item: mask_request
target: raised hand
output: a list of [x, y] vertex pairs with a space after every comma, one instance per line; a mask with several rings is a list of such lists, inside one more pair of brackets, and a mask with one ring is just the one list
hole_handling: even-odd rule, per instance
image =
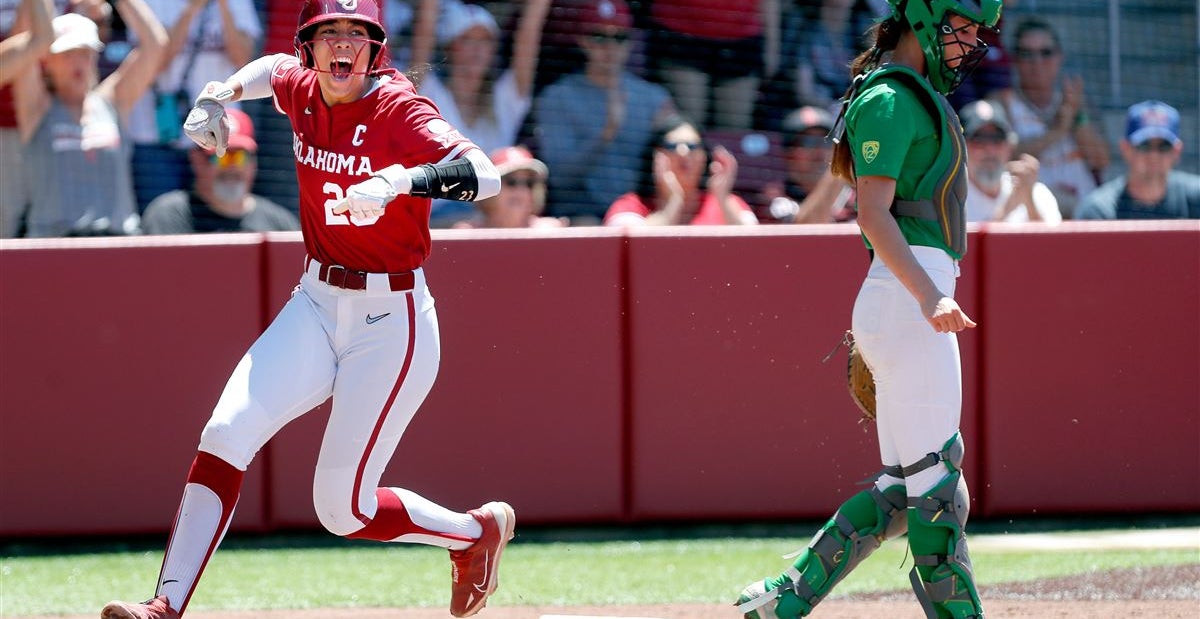
[[1012, 178], [1013, 186], [1012, 190], [1013, 194], [1020, 197], [1022, 203], [1032, 204], [1032, 191], [1038, 180], [1040, 167], [1038, 159], [1028, 154], [1022, 154], [1017, 158], [1007, 163], [1006, 168]]
[[665, 152], [654, 151], [653, 168], [658, 200], [663, 205], [681, 206], [684, 200], [685, 192], [677, 176], [672, 169], [669, 157]]
[[229, 132], [229, 125], [224, 106], [228, 102], [232, 100], [234, 92], [222, 82], [213, 81], [206, 84], [184, 122], [183, 130], [186, 135], [202, 148], [215, 150], [218, 156], [224, 156], [227, 147]]
[[707, 187], [708, 192], [720, 199], [730, 195], [736, 181], [738, 166], [736, 158], [725, 148], [717, 145], [712, 152], [713, 161], [710, 165], [709, 171], [710, 175]]
[[1083, 82], [1080, 76], [1065, 76], [1062, 83], [1062, 99], [1057, 114], [1057, 122], [1065, 128], [1069, 128], [1074, 124], [1076, 117], [1084, 108], [1085, 103]]

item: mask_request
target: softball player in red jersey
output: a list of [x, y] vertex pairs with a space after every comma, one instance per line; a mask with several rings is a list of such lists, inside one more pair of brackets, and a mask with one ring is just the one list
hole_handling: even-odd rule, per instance
[[335, 534], [351, 538], [420, 543], [446, 547], [452, 558], [451, 615], [465, 617], [477, 613], [497, 586], [498, 562], [516, 524], [512, 508], [495, 501], [467, 513], [456, 513], [402, 488], [378, 488], [380, 478], [404, 431], [434, 382], [440, 359], [438, 323], [421, 265], [430, 252], [429, 215], [431, 197], [473, 200], [498, 193], [499, 175], [485, 154], [442, 119], [433, 104], [418, 95], [407, 78], [385, 65], [386, 44], [378, 0], [306, 0], [301, 10], [296, 38], [297, 56], [277, 55], [254, 60], [226, 81], [207, 84], [183, 128], [198, 144], [223, 154], [228, 133], [223, 104], [234, 100], [273, 97], [276, 108], [291, 119], [300, 198], [300, 215], [307, 256], [299, 285], [285, 307], [237, 365], [203, 432], [166, 550], [154, 598], [140, 604], [112, 602], [101, 611], [103, 619], [162, 619], [182, 616], [205, 566], [227, 530], [245, 472], [257, 451], [283, 426], [332, 396], [333, 404], [314, 476], [314, 505], [321, 524]]

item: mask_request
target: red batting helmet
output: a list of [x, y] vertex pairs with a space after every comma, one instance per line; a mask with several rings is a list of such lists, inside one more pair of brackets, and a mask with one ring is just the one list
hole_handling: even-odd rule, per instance
[[386, 66], [388, 56], [385, 51], [387, 42], [386, 34], [382, 19], [382, 11], [379, 0], [304, 0], [299, 16], [297, 30], [294, 40], [294, 44], [297, 56], [305, 67], [316, 68], [311, 48], [313, 35], [319, 24], [340, 19], [347, 19], [362, 23], [368, 31], [368, 35], [373, 42], [367, 72], [372, 73]]

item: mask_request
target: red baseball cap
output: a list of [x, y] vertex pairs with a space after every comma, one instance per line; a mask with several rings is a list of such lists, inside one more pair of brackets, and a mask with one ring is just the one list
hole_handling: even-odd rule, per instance
[[495, 150], [490, 154], [490, 158], [502, 177], [519, 170], [529, 170], [534, 172], [544, 179], [548, 176], [548, 169], [545, 163], [533, 157], [529, 150], [522, 145], [505, 147]]
[[228, 149], [240, 149], [252, 152], [257, 152], [257, 144], [254, 137], [254, 128], [250, 118], [246, 113], [239, 109], [233, 108], [226, 108], [225, 113], [229, 123], [230, 130], [228, 144]]
[[597, 30], [608, 28], [615, 28], [626, 30], [632, 27], [633, 21], [631, 11], [624, 0], [585, 0], [576, 13], [576, 20], [582, 33], [587, 34]]

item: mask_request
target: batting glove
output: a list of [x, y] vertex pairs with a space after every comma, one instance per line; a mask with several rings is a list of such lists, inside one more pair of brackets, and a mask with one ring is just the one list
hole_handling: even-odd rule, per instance
[[222, 82], [212, 81], [205, 85], [183, 124], [183, 132], [202, 148], [215, 150], [218, 156], [224, 156], [229, 138], [229, 123], [225, 113], [224, 105], [232, 100], [234, 93]]
[[412, 173], [400, 164], [394, 164], [376, 172], [370, 179], [351, 186], [347, 189], [345, 197], [333, 208], [334, 214], [342, 214], [348, 211], [357, 219], [381, 216], [386, 206], [398, 196], [410, 194], [412, 190]]
[[333, 214], [342, 214], [348, 212], [355, 218], [362, 219], [382, 216], [387, 205], [399, 195], [387, 180], [379, 176], [374, 176], [369, 179], [351, 186], [346, 191], [345, 197], [334, 207]]

